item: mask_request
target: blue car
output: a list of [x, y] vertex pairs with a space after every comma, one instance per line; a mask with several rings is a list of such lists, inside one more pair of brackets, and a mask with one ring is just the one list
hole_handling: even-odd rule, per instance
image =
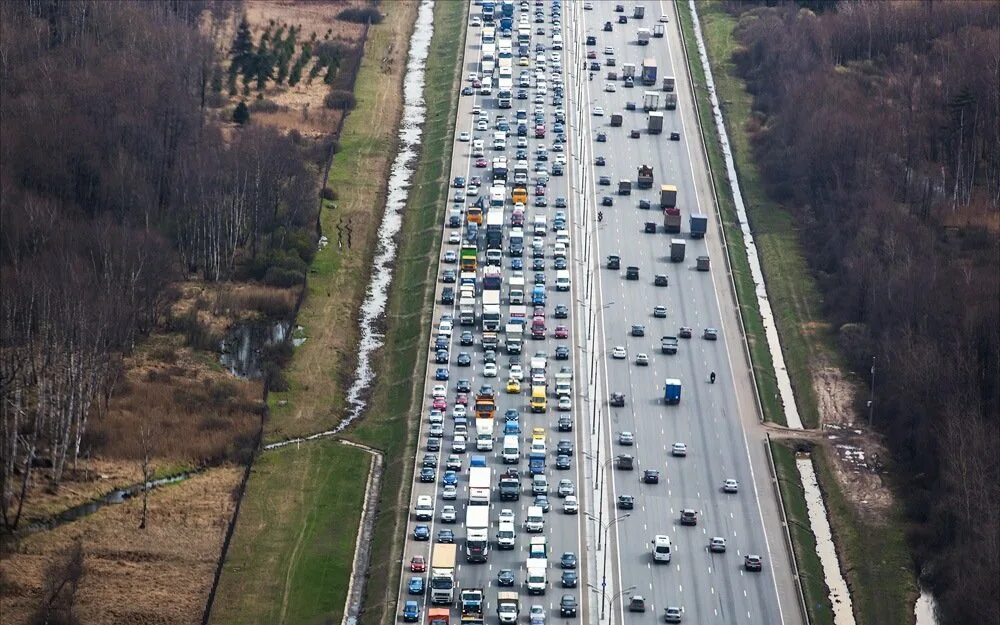
[[504, 430], [503, 431], [504, 435], [516, 435], [520, 433], [520, 429], [518, 421], [507, 421], [504, 426]]
[[449, 379], [449, 372], [447, 368], [437, 368], [435, 374], [435, 379], [439, 381], [444, 381]]
[[420, 613], [418, 603], [412, 599], [405, 602], [403, 610], [403, 618], [404, 622], [418, 622], [420, 619]]
[[519, 412], [515, 409], [507, 409], [504, 415], [505, 421], [515, 421], [519, 420]]
[[523, 270], [523, 260], [520, 258], [512, 258], [511, 261], [511, 270]]
[[409, 594], [421, 595], [424, 591], [424, 578], [421, 576], [412, 576], [409, 581], [408, 586], [408, 590]]
[[430, 531], [429, 526], [424, 524], [420, 524], [415, 526], [413, 534], [415, 540], [421, 541], [425, 541], [429, 540], [430, 536]]
[[457, 473], [454, 471], [447, 471], [443, 477], [443, 483], [446, 485], [457, 485], [458, 479]]

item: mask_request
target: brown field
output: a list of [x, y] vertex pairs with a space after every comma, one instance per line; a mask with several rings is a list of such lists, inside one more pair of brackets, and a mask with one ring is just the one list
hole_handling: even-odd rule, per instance
[[[335, 41], [351, 45], [360, 44], [363, 33], [363, 25], [338, 20], [335, 16], [345, 8], [368, 5], [367, 0], [323, 0], [304, 2], [297, 0], [249, 0], [243, 4], [256, 42], [265, 28], [273, 22], [275, 26], [286, 25], [302, 28], [298, 41], [307, 41], [314, 32], [318, 41]], [[304, 80], [293, 87], [270, 83], [264, 91], [264, 98], [278, 105], [279, 111], [256, 111], [251, 115], [254, 122], [288, 131], [293, 129], [308, 137], [317, 137], [328, 134], [337, 127], [342, 116], [342, 112], [327, 109], [322, 101], [331, 88], [318, 78], [310, 83]], [[227, 21], [211, 25], [211, 35], [220, 54], [226, 56], [242, 14], [237, 12]], [[231, 109], [242, 97], [226, 96]], [[253, 91], [248, 103], [257, 97], [257, 91]]]
[[232, 494], [240, 479], [241, 471], [234, 466], [212, 470], [183, 483], [153, 491], [149, 496], [148, 529], [138, 530], [142, 501], [138, 498], [120, 505], [108, 507], [80, 521], [23, 538], [13, 551], [4, 553], [0, 563], [0, 614], [5, 625], [27, 624], [40, 599], [48, 568], [64, 560], [66, 554], [78, 539], [81, 543], [84, 555], [84, 573], [76, 594], [75, 613], [81, 625], [189, 624], [199, 622], [225, 530], [233, 508]]

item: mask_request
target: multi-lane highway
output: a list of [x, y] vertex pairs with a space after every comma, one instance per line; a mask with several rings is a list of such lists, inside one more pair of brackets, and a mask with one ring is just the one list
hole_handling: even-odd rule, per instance
[[[661, 622], [667, 607], [679, 607], [684, 623], [798, 623], [798, 613], [788, 607], [792, 587], [759, 445], [749, 444], [745, 432], [755, 419], [716, 223], [705, 177], [672, 3], [646, 2], [642, 20], [633, 19], [634, 1], [617, 11], [615, 1], [560, 2], [517, 2], [512, 21], [512, 106], [500, 109], [497, 84], [487, 93], [483, 88], [483, 55], [492, 53], [500, 66], [501, 2], [496, 2], [495, 40], [484, 44], [481, 8], [473, 6], [464, 50], [463, 77], [450, 179], [463, 178], [464, 186], [450, 189], [449, 208], [463, 210], [458, 227], [444, 223], [430, 350], [397, 612], [401, 621], [406, 601], [415, 601], [423, 623], [432, 604], [427, 590], [411, 593], [408, 586], [413, 575], [430, 581], [432, 551], [441, 530], [451, 530], [458, 552], [452, 622], [461, 619], [460, 589], [484, 588], [486, 622], [495, 623], [498, 591], [518, 592], [522, 623], [533, 605], [540, 605], [549, 622], [564, 622], [559, 603], [566, 593], [578, 602], [581, 622]], [[485, 360], [483, 324], [487, 217], [490, 211], [503, 213], [501, 316], [495, 378]], [[488, 560], [470, 564], [465, 558], [471, 457], [484, 455], [492, 477]], [[459, 325], [459, 265], [444, 255], [460, 254], [471, 206], [480, 197], [487, 206], [477, 241], [476, 325]], [[524, 532], [528, 507], [534, 504], [527, 460], [533, 428], [545, 429], [549, 509], [541, 535]], [[536, 313], [545, 318], [545, 339], [532, 341], [526, 328], [521, 354], [508, 354], [504, 326], [514, 312], [508, 293], [520, 274], [524, 278], [528, 329]], [[511, 196], [515, 165], [521, 158], [529, 163], [523, 257], [509, 254], [515, 207]], [[643, 92], [660, 89], [665, 75], [677, 78], [678, 110], [664, 110], [663, 134], [648, 134]], [[482, 384], [492, 385], [496, 402], [493, 451], [476, 451], [475, 400]], [[525, 565], [532, 536], [545, 536], [548, 544], [547, 593], [528, 595]], [[537, 351], [546, 355], [547, 409], [538, 415], [529, 410], [531, 358]], [[676, 185], [683, 232], [666, 234], [660, 209], [660, 184]], [[518, 410], [520, 463], [502, 464], [501, 443], [507, 410]], [[565, 214], [570, 291], [557, 291], [556, 214]], [[468, 385], [468, 450], [453, 451], [459, 388]], [[505, 154], [509, 168], [503, 207], [489, 208], [494, 158]], [[574, 374], [571, 410], [557, 410], [554, 373], [570, 366]], [[500, 501], [497, 485], [501, 473], [514, 466], [521, 472], [520, 501]], [[498, 521], [503, 510], [513, 511], [517, 534], [514, 550], [498, 550]], [[566, 514], [556, 488], [562, 478], [571, 480], [579, 495], [580, 514]], [[560, 557], [568, 551], [577, 556], [578, 586], [563, 589]], [[677, 334], [682, 325], [694, 330], [674, 355], [660, 353], [660, 336]], [[453, 499], [445, 499], [446, 463], [453, 453], [462, 460]], [[671, 538], [671, 562], [653, 563], [651, 540], [659, 534]], [[707, 239], [691, 239], [687, 220], [692, 211], [709, 215]], [[547, 221], [540, 259], [532, 258], [533, 221], [543, 215]], [[657, 84], [644, 87], [638, 78], [645, 58], [657, 59]], [[573, 444], [570, 468], [556, 469], [556, 447], [561, 440]], [[664, 404], [664, 380], [681, 380], [681, 403]], [[512, 364], [520, 364], [524, 381], [519, 393], [506, 393]], [[662, 24], [665, 34], [640, 47], [636, 31]], [[685, 239], [686, 260], [670, 263], [670, 239]], [[432, 498], [433, 519], [418, 520], [415, 509], [421, 496]], [[653, 168], [653, 188], [637, 189], [637, 167]], [[545, 307], [531, 306], [532, 284], [544, 280]], [[519, 51], [517, 38], [521, 17], [527, 15], [528, 52]], [[763, 557], [763, 571], [750, 573], [743, 568], [747, 553]], [[615, 470], [614, 457], [622, 453], [634, 456], [634, 470]], [[625, 63], [637, 66], [635, 87], [626, 87], [622, 78]], [[436, 385], [444, 385], [440, 416], [431, 419]], [[506, 568], [514, 574], [514, 586], [500, 587], [497, 575]], [[697, 525], [681, 526], [681, 509], [695, 510]], [[695, 271], [694, 258], [709, 255], [712, 271]], [[645, 469], [659, 470], [659, 484], [640, 482]], [[726, 552], [709, 552], [712, 537], [725, 538]], [[645, 612], [626, 611], [636, 595], [644, 598]], [[631, 195], [617, 195], [618, 180], [632, 180]], [[571, 416], [573, 431], [558, 431], [559, 416]], [[447, 315], [453, 320], [440, 344], [434, 344]], [[606, 257], [620, 255], [621, 269], [606, 269]], [[454, 506], [455, 523], [441, 521], [445, 506]], [[634, 497], [633, 508], [617, 508], [622, 494]], [[412, 572], [412, 557], [422, 557], [427, 570]], [[737, 480], [737, 493], [722, 492], [725, 479]], [[702, 339], [705, 328], [718, 328], [718, 341]], [[610, 406], [612, 393], [625, 395], [624, 407]], [[686, 444], [686, 457], [671, 455], [674, 443]], [[506, 145], [494, 150], [496, 132], [506, 133]], [[633, 445], [620, 445], [620, 432], [632, 433]], [[639, 280], [624, 277], [628, 266], [638, 267]], [[526, 117], [526, 136], [518, 136], [519, 117]], [[553, 175], [556, 161], [565, 161], [564, 175]], [[668, 286], [654, 286], [656, 274], [666, 275]], [[415, 538], [417, 526], [426, 526], [427, 540]], [[644, 336], [632, 336], [632, 325], [643, 325]], [[614, 113], [622, 114], [622, 126], [610, 125]], [[560, 347], [568, 348], [568, 360], [556, 359]], [[454, 289], [455, 302], [443, 299], [445, 289]], [[654, 306], [665, 306], [666, 316], [653, 316]], [[564, 326], [568, 337], [556, 338], [556, 326]], [[468, 191], [476, 176], [482, 178], [477, 191]], [[612, 358], [616, 347], [624, 348], [625, 358]], [[536, 124], [545, 125], [544, 137], [535, 135]], [[648, 365], [636, 364], [638, 354], [646, 354]], [[567, 318], [556, 318], [556, 307], [567, 310]], [[656, 232], [645, 232], [647, 222], [657, 223]]]

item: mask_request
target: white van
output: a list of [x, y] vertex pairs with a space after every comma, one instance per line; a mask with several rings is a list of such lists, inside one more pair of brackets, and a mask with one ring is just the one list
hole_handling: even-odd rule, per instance
[[552, 50], [563, 50], [563, 40], [561, 34], [557, 33], [553, 36]]
[[543, 511], [540, 506], [529, 506], [527, 512], [525, 523], [525, 530], [532, 533], [538, 533], [544, 531], [544, 522]]
[[545, 236], [547, 233], [547, 217], [543, 215], [536, 215], [533, 220], [533, 234], [536, 236]]
[[532, 477], [532, 494], [537, 495], [547, 495], [548, 491], [548, 482], [547, 477], [543, 474], [539, 474]]
[[501, 520], [499, 524], [499, 528], [497, 536], [497, 541], [499, 549], [514, 549], [516, 545], [516, 531], [513, 521], [506, 520]]
[[668, 536], [662, 535], [656, 535], [652, 541], [652, 554], [654, 562], [662, 562], [669, 563], [671, 560], [671, 542]]
[[418, 521], [427, 521], [432, 520], [434, 511], [433, 501], [431, 497], [427, 495], [422, 495], [418, 497], [415, 509], [415, 516]]
[[501, 456], [504, 464], [517, 464], [520, 458], [519, 445], [519, 438], [515, 435], [505, 435], [503, 441]]
[[555, 284], [557, 291], [569, 291], [571, 283], [570, 276], [570, 272], [566, 269], [557, 271]]
[[561, 243], [555, 243], [553, 254], [554, 258], [566, 258], [567, 252], [567, 248], [565, 244]]
[[480, 157], [484, 156], [484, 150], [485, 148], [483, 139], [475, 139], [472, 144], [472, 156], [476, 157]]

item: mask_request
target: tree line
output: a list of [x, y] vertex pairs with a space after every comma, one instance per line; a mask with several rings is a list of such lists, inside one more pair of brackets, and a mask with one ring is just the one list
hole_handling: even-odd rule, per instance
[[229, 10], [234, 4], [159, 0], [126, 3], [30, 1], [0, 4], [0, 220], [0, 487], [0, 522], [5, 529], [16, 528], [31, 472], [41, 470], [54, 490], [79, 458], [89, 419], [100, 414], [121, 378], [122, 359], [166, 314], [172, 280], [191, 275], [207, 280], [254, 279], [280, 286], [302, 285], [316, 246], [317, 171], [331, 147], [251, 125], [235, 129], [220, 121], [230, 116], [211, 109], [212, 77], [227, 71], [197, 27], [204, 10]]
[[742, 45], [733, 58], [754, 97], [753, 144], [769, 195], [794, 211], [811, 268], [823, 292], [826, 312], [853, 367], [866, 379], [874, 359], [876, 370], [874, 424], [885, 434], [904, 473], [902, 489], [915, 528], [910, 539], [926, 581], [932, 585], [947, 623], [996, 622], [1000, 613], [1000, 415], [1000, 240], [997, 221], [1000, 207], [1000, 4], [984, 2], [858, 2], [824, 4], [820, 13], [789, 3], [773, 7], [730, 5], [740, 16], [736, 36]]

